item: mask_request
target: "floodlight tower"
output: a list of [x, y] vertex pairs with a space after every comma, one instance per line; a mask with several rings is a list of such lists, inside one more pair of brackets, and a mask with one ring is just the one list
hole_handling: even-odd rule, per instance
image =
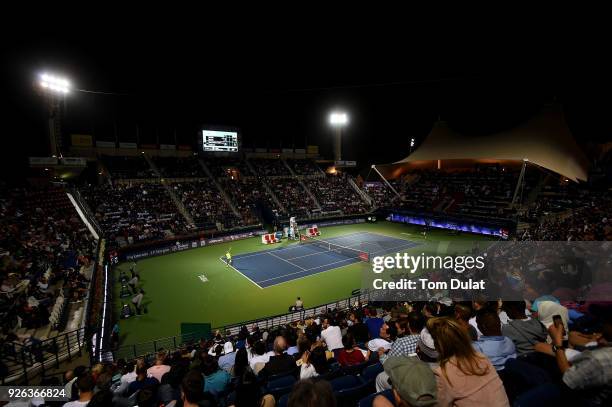
[[71, 86], [69, 81], [65, 78], [54, 75], [44, 73], [39, 76], [39, 85], [47, 100], [48, 109], [49, 141], [50, 152], [52, 156], [62, 157], [62, 131], [61, 118], [66, 96], [70, 91]]
[[341, 161], [341, 149], [342, 131], [344, 127], [348, 124], [348, 115], [344, 112], [332, 112], [329, 117], [330, 125], [335, 128], [334, 149], [334, 161]]

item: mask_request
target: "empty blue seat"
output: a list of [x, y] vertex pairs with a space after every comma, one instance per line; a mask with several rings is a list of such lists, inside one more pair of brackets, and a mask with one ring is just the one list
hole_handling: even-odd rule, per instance
[[348, 366], [342, 366], [342, 368], [341, 368], [345, 375], [359, 375], [368, 364], [368, 362], [367, 361], [362, 363], [354, 365]]
[[267, 392], [273, 395], [277, 399], [283, 395], [289, 393], [292, 387], [296, 380], [292, 375], [287, 375], [275, 379], [268, 382], [267, 387]]
[[371, 394], [365, 397], [360, 400], [358, 406], [361, 407], [371, 407], [373, 403], [373, 400], [379, 395], [381, 395], [385, 397], [394, 405], [395, 405], [395, 399], [392, 390], [389, 389], [379, 393]]
[[343, 391], [357, 387], [361, 386], [362, 382], [355, 376], [350, 375], [348, 376], [344, 376], [331, 380], [330, 383], [334, 392], [338, 392]]
[[377, 364], [370, 365], [366, 367], [365, 367], [361, 373], [361, 377], [364, 382], [373, 382], [380, 373], [384, 371], [383, 365], [380, 363], [375, 363]]

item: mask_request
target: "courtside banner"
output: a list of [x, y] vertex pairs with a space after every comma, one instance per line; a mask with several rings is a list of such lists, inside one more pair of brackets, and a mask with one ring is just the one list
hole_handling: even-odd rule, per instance
[[[491, 241], [480, 240], [458, 241], [429, 241], [425, 238], [414, 238], [415, 246], [400, 251], [380, 250], [370, 258], [370, 267], [362, 275], [362, 289], [370, 291], [374, 300], [387, 301], [426, 301], [447, 298], [456, 301], [468, 301], [477, 299], [515, 301], [532, 300], [544, 296], [552, 296], [561, 301], [581, 303], [612, 301], [612, 242], [589, 242]], [[371, 247], [376, 246], [376, 242], [372, 242]]]
[[176, 241], [165, 246], [146, 249], [138, 249], [130, 253], [128, 248], [124, 258], [124, 259], [129, 261], [167, 254], [205, 246], [234, 241], [262, 235], [267, 232], [258, 230], [230, 235], [222, 236], [216, 238], [200, 239], [198, 238]]
[[360, 218], [356, 219], [343, 219], [328, 221], [315, 221], [308, 223], [303, 224], [299, 224], [300, 229], [313, 227], [314, 226], [324, 227], [328, 226], [347, 225], [354, 224], [365, 223], [365, 218]]

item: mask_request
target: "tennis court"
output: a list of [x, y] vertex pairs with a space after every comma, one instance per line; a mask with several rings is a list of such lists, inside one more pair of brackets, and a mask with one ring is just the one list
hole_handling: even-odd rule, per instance
[[324, 240], [309, 239], [305, 242], [297, 243], [289, 247], [267, 250], [239, 255], [233, 257], [232, 267], [260, 288], [266, 288], [289, 281], [305, 277], [367, 260], [366, 256], [372, 257], [406, 250], [418, 244], [411, 241], [368, 232], [358, 232]]

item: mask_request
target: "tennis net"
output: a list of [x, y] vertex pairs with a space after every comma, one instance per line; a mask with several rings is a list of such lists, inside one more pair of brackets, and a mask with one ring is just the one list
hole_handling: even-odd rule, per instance
[[301, 235], [300, 244], [308, 245], [312, 245], [325, 250], [326, 251], [335, 252], [340, 254], [349, 258], [354, 258], [361, 261], [368, 262], [370, 258], [370, 256], [368, 252], [362, 250], [346, 247], [317, 238], [306, 235]]

